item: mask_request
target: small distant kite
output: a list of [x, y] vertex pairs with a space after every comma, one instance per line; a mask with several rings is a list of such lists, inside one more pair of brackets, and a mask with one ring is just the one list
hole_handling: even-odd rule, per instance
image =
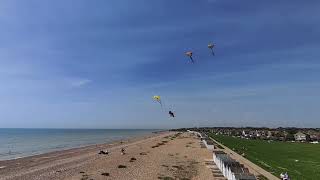
[[210, 48], [213, 56], [215, 55], [213, 48], [216, 46], [212, 43], [209, 43], [208, 46], [209, 50]]
[[175, 117], [174, 113], [171, 111], [169, 111], [170, 118], [171, 117]]
[[185, 55], [189, 57], [192, 63], [194, 63], [194, 61], [192, 57], [193, 53], [190, 51], [186, 52]]
[[162, 108], [162, 104], [160, 96], [156, 95], [152, 97], [154, 98], [153, 99], [158, 102], [161, 106]]

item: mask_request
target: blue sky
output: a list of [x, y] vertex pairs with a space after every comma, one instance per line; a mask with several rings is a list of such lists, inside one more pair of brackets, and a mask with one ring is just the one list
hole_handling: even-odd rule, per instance
[[[266, 1], [246, 0], [241, 1], [219, 0], [181, 0], [145, 1], [115, 0], [110, 1], [98, 0], [91, 1], [33, 0], [28, 1], [6, 0], [0, 2], [0, 127], [105, 128], [162, 128], [200, 126], [267, 126], [272, 127], [283, 126], [320, 127], [320, 35], [320, 2], [315, 0], [305, 1], [292, 0], [280, 1]], [[152, 95], [161, 95], [167, 109], [162, 110], [158, 104], [152, 101]], [[195, 64], [190, 63], [184, 52], [192, 49], [194, 53]], [[207, 46], [210, 41], [216, 44], [216, 56], [212, 56]], [[173, 109], [177, 117], [171, 120], [164, 110]]]

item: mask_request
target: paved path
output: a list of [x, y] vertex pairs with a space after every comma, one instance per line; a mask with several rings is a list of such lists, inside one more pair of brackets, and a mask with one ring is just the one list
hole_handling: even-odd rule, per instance
[[278, 178], [269, 172], [265, 170], [257, 165], [253, 163], [247, 159], [233, 151], [224, 145], [214, 139], [210, 137], [210, 139], [211, 139], [218, 144], [223, 147], [225, 152], [228, 154], [234, 159], [243, 164], [248, 168], [251, 170], [249, 171], [255, 175], [260, 175], [260, 174], [264, 176], [270, 180], [279, 180], [279, 178]]

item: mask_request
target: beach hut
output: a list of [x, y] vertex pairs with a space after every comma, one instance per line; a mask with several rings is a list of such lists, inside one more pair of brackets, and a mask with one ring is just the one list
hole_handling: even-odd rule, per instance
[[214, 145], [213, 141], [209, 138], [205, 138], [203, 141], [203, 142], [205, 145], [207, 149], [212, 150], [214, 149]]
[[217, 166], [220, 171], [222, 172], [223, 176], [229, 180], [256, 180], [256, 178], [254, 175], [250, 174], [248, 169], [243, 166], [245, 165], [240, 164], [240, 163], [233, 159], [227, 154], [222, 151], [214, 151], [213, 154], [213, 160]]

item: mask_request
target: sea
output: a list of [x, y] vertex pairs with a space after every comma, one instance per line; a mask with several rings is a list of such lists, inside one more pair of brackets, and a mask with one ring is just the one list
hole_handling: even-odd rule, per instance
[[113, 141], [126, 139], [143, 135], [151, 134], [153, 132], [160, 131], [155, 129], [12, 129], [0, 128], [0, 160], [5, 160], [14, 159], [56, 151], [80, 147], [97, 144], [108, 143]]

